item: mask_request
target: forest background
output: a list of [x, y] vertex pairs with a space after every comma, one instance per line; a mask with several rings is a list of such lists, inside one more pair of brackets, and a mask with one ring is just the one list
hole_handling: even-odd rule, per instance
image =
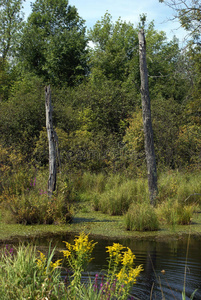
[[[96, 176], [102, 185], [101, 193], [106, 190], [106, 182], [114, 176], [115, 185], [120, 185], [123, 181], [146, 179], [146, 166], [141, 106], [138, 37], [141, 24], [136, 27], [131, 23], [119, 19], [113, 23], [112, 17], [108, 12], [87, 32], [84, 21], [79, 15], [77, 9], [69, 4], [68, 0], [37, 0], [32, 5], [32, 11], [27, 20], [23, 20], [22, 9], [23, 1], [19, 0], [1, 1], [0, 19], [1, 21], [0, 38], [0, 175], [2, 180], [0, 184], [1, 206], [3, 211], [9, 209], [9, 213], [2, 213], [2, 218], [10, 220], [10, 214], [18, 223], [52, 223], [56, 220], [69, 217], [68, 203], [88, 196], [83, 196], [87, 183], [90, 188], [97, 186]], [[177, 37], [168, 40], [165, 32], [156, 30], [153, 22], [145, 25], [147, 60], [156, 158], [159, 177], [169, 174], [199, 174], [201, 154], [201, 42], [200, 38], [201, 16], [200, 1], [181, 1], [183, 5], [177, 7], [177, 1], [162, 1], [175, 9], [176, 16], [187, 31], [188, 39], [181, 50]], [[49, 205], [49, 200], [43, 200], [46, 195], [48, 160], [48, 144], [45, 123], [45, 93], [44, 88], [48, 83], [52, 87], [53, 120], [59, 143], [58, 178], [57, 204], [50, 203], [52, 208], [48, 219], [47, 214], [39, 217], [39, 205]], [[171, 179], [167, 189], [159, 192], [158, 203], [176, 193], [174, 189], [175, 181]], [[104, 209], [104, 199], [92, 194], [94, 210]], [[182, 201], [191, 194], [199, 194], [200, 190], [194, 189], [181, 195]], [[121, 214], [126, 212], [133, 201], [129, 199], [120, 209]], [[120, 214], [110, 209], [109, 214]]]

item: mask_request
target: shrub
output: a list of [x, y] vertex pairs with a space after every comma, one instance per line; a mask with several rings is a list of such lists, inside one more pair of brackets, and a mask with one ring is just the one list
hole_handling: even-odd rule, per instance
[[71, 220], [72, 214], [68, 201], [62, 193], [55, 193], [52, 197], [48, 197], [46, 189], [42, 187], [44, 187], [43, 183], [37, 183], [36, 177], [29, 182], [29, 189], [22, 186], [21, 190], [24, 191], [20, 194], [8, 194], [4, 193], [3, 196], [2, 208], [5, 212], [9, 210], [11, 214], [11, 218], [17, 223], [28, 224], [46, 224], [61, 223], [65, 223]]
[[158, 218], [155, 211], [151, 205], [146, 203], [138, 204], [133, 203], [130, 207], [126, 215], [125, 216], [126, 229], [128, 230], [143, 231], [151, 231], [158, 230], [159, 228], [159, 223]]

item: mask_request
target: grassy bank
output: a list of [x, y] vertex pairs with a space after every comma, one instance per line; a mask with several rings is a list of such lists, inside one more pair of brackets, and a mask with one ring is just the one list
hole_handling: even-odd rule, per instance
[[200, 236], [201, 238], [201, 214], [195, 215], [196, 222], [189, 225], [179, 225], [173, 226], [167, 225], [163, 225], [160, 230], [156, 231], [141, 232], [137, 231], [129, 231], [125, 230], [124, 216], [107, 216], [100, 212], [89, 211], [88, 213], [79, 212], [75, 215], [72, 223], [64, 225], [29, 225], [29, 226], [21, 224], [10, 224], [0, 223], [0, 238], [1, 242], [5, 243], [7, 241], [18, 240], [22, 239], [46, 235], [52, 236], [51, 235], [66, 233], [78, 234], [78, 233], [83, 231], [92, 235], [102, 236], [112, 238], [120, 238], [125, 237], [132, 238], [145, 239], [149, 238], [154, 240], [157, 239], [161, 240], [169, 238], [181, 238], [186, 236], [189, 232], [193, 235]]
[[49, 200], [45, 191], [47, 171], [39, 171], [34, 174], [30, 171], [25, 174], [20, 170], [9, 181], [5, 182], [1, 198], [0, 240], [6, 240], [21, 237], [36, 236], [46, 234], [56, 234], [64, 232], [75, 233], [84, 231], [88, 234], [109, 237], [124, 237], [161, 239], [165, 237], [181, 236], [190, 233], [194, 235], [201, 235], [201, 184], [201, 177], [200, 173], [196, 171], [190, 172], [183, 172], [171, 171], [160, 174], [158, 182], [159, 192], [157, 199], [157, 204], [155, 208], [150, 207], [147, 186], [147, 180], [143, 177], [133, 178], [128, 178], [123, 175], [119, 174], [106, 175], [102, 173], [96, 174], [87, 173], [81, 174], [71, 174], [71, 176], [64, 176], [64, 174], [60, 174], [58, 180], [58, 188], [52, 200]]

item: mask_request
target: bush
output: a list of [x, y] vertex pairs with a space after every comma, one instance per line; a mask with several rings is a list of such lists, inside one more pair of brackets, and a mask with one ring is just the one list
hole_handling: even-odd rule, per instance
[[135, 204], [133, 203], [125, 216], [126, 229], [128, 230], [139, 231], [151, 231], [158, 230], [159, 228], [159, 223], [158, 218], [155, 211], [151, 205], [146, 203], [139, 204]]
[[[39, 173], [38, 176], [30, 180], [29, 185], [23, 185], [24, 181], [20, 181], [22, 185], [20, 187], [20, 193], [12, 193], [12, 194], [4, 192], [1, 197], [2, 199], [2, 213], [7, 216], [7, 223], [11, 220], [17, 223], [28, 224], [43, 224], [64, 223], [69, 222], [72, 218], [72, 213], [68, 201], [63, 193], [56, 193], [50, 198], [47, 193], [46, 188], [43, 187], [47, 185], [47, 183], [44, 183], [44, 177], [42, 180], [42, 173]], [[9, 221], [8, 210], [11, 213]], [[24, 177], [26, 178], [26, 174], [24, 174]]]

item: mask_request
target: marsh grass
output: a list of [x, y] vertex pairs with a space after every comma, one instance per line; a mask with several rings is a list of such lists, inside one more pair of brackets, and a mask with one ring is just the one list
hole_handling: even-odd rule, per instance
[[127, 230], [144, 231], [154, 231], [159, 229], [159, 222], [157, 214], [154, 208], [148, 203], [136, 203], [138, 204], [133, 203], [130, 207], [128, 211], [125, 216], [125, 225]]
[[114, 185], [110, 190], [106, 190], [99, 198], [99, 210], [103, 212], [103, 213], [107, 213], [111, 215], [122, 215], [127, 212], [130, 206], [133, 202], [142, 202], [145, 198], [146, 200], [146, 189], [144, 188], [142, 193], [138, 191], [142, 188], [140, 184], [138, 185], [135, 181], [128, 179], [123, 181], [118, 185]]
[[116, 176], [111, 176], [108, 180], [107, 184], [105, 185], [105, 189], [102, 193], [96, 194], [93, 200], [95, 209], [101, 211], [110, 215], [122, 215], [127, 212], [131, 204], [134, 202], [140, 203], [146, 201], [148, 196], [146, 184], [146, 181], [140, 179], [136, 180], [132, 180], [124, 177]]
[[[85, 173], [82, 180], [83, 185], [78, 193], [80, 201], [90, 201], [93, 205], [94, 210], [103, 212], [103, 213], [111, 215], [122, 215], [126, 214], [126, 227], [130, 230], [143, 230], [133, 228], [147, 228], [147, 226], [141, 226], [140, 216], [143, 216], [144, 222], [150, 223], [151, 214], [147, 212], [153, 209], [147, 206], [149, 199], [147, 183], [147, 179], [143, 177], [131, 179], [127, 178], [123, 175], [117, 174], [112, 174], [107, 176], [103, 174], [95, 174]], [[187, 172], [170, 171], [159, 175], [158, 186], [159, 193], [157, 199], [157, 204], [156, 209], [153, 213], [153, 223], [149, 228], [156, 228], [149, 230], [154, 230], [160, 226], [157, 224], [168, 224], [174, 226], [178, 224], [186, 225], [191, 223], [194, 216], [195, 216], [194, 212], [200, 207], [201, 192], [201, 188], [199, 184], [201, 177], [199, 173], [195, 172], [191, 173]], [[139, 223], [134, 225], [133, 217]], [[135, 215], [134, 210], [138, 210], [139, 214]]]
[[201, 205], [201, 187], [199, 183], [201, 179], [201, 176], [198, 172], [184, 173], [176, 171], [174, 172], [167, 172], [166, 174], [162, 174], [159, 178], [159, 191], [158, 200], [157, 213], [161, 222], [167, 224], [175, 226], [176, 224], [185, 225], [190, 224], [195, 216], [195, 212], [200, 209]]
[[201, 179], [201, 175], [200, 172], [196, 171], [188, 172], [171, 171], [164, 173], [160, 174], [158, 182], [159, 188], [159, 193], [158, 198], [160, 203], [161, 202], [167, 199], [175, 199], [180, 203], [184, 204], [195, 203], [201, 204], [201, 187], [200, 183]]
[[[9, 222], [13, 222], [27, 224], [51, 224], [64, 223], [72, 219], [73, 213], [80, 209], [83, 211], [90, 211], [91, 207], [96, 211], [100, 211], [111, 216], [116, 215], [125, 215], [133, 205], [149, 203], [149, 197], [147, 179], [142, 177], [128, 178], [123, 174], [117, 173], [113, 174], [82, 172], [70, 174], [58, 173], [57, 190], [51, 200], [47, 196], [47, 186], [48, 170], [31, 170], [24, 169], [24, 174], [21, 166], [19, 169], [12, 173], [9, 182], [7, 174], [3, 186], [3, 191], [0, 196], [0, 203], [2, 211], [2, 220]], [[158, 192], [156, 210], [160, 223], [173, 225], [182, 224], [190, 224], [194, 216], [194, 211], [201, 208], [201, 175], [198, 171], [190, 172], [169, 171], [164, 173], [159, 174], [158, 183]], [[144, 213], [144, 218], [148, 218], [148, 214]], [[131, 218], [131, 209], [129, 213]], [[74, 205], [74, 212], [72, 208]]]
[[55, 267], [51, 267], [51, 264], [54, 253], [54, 250], [50, 251], [41, 268], [37, 260], [38, 255], [36, 251], [36, 248], [31, 245], [26, 246], [22, 245], [17, 249], [15, 249], [14, 254], [9, 252], [5, 248], [3, 253], [1, 253], [1, 260], [0, 277], [1, 281], [0, 290], [1, 299], [3, 300], [14, 299], [12, 300], [33, 299], [43, 299], [51, 297], [51, 299], [65, 299], [60, 297], [63, 293], [65, 289], [64, 283], [61, 281], [59, 268]]

